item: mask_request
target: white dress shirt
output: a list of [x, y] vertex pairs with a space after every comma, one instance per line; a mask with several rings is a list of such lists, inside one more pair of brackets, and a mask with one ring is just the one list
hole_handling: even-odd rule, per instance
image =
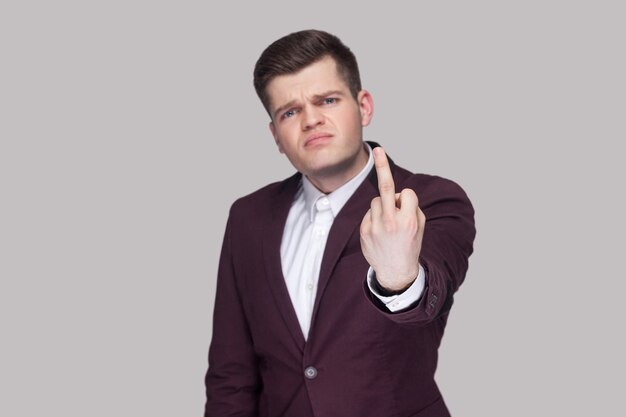
[[[365, 143], [369, 153], [368, 161], [362, 170], [353, 178], [333, 192], [325, 194], [318, 190], [304, 175], [289, 212], [281, 241], [281, 256], [282, 268], [288, 291], [304, 336], [307, 340], [313, 310], [322, 259], [329, 231], [335, 218], [347, 201], [366, 178], [374, 165], [373, 154], [369, 145]], [[418, 277], [410, 287], [400, 295], [382, 296], [373, 289], [371, 282], [375, 275], [371, 266], [367, 274], [367, 280], [370, 291], [383, 302], [392, 313], [409, 306], [420, 298], [425, 284], [425, 272], [420, 264]]]

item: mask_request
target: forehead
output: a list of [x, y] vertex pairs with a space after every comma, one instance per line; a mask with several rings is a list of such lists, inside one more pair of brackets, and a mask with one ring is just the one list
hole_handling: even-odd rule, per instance
[[324, 58], [315, 62], [299, 71], [293, 74], [280, 75], [273, 78], [267, 85], [266, 90], [271, 107], [275, 108], [291, 100], [301, 99], [332, 90], [349, 92], [348, 85], [338, 71], [337, 66], [333, 58], [329, 57]]

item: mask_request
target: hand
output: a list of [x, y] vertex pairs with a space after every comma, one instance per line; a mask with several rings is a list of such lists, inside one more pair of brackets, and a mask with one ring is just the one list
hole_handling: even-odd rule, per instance
[[360, 228], [361, 246], [364, 257], [375, 271], [378, 282], [383, 288], [392, 291], [398, 291], [408, 288], [417, 277], [419, 270], [419, 259], [426, 217], [418, 206], [418, 197], [412, 189], [404, 189], [399, 193], [395, 193], [395, 187], [387, 158], [382, 147], [373, 148], [375, 166], [378, 178], [378, 185], [380, 196], [373, 199], [371, 203], [371, 207], [365, 215]]

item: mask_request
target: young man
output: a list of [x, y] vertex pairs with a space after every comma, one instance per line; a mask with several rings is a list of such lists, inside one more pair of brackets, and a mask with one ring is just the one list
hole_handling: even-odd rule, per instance
[[373, 101], [370, 93], [362, 89], [355, 56], [338, 38], [325, 32], [309, 30], [291, 34], [269, 45], [258, 60], [254, 74], [255, 88], [270, 117], [270, 129], [280, 152], [285, 154], [298, 172], [287, 180], [269, 185], [235, 202], [231, 209], [220, 257], [212, 339], [206, 380], [207, 396], [205, 416], [360, 416], [449, 416], [434, 379], [438, 350], [455, 291], [464, 279], [475, 233], [472, 207], [464, 192], [454, 183], [439, 177], [411, 173], [393, 163], [378, 144], [362, 140], [362, 130], [373, 117]]

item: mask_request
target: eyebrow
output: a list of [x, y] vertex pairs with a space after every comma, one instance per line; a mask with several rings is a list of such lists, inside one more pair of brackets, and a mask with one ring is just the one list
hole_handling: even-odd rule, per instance
[[313, 98], [314, 101], [317, 101], [330, 96], [336, 95], [343, 96], [343, 94], [341, 91], [337, 90], [329, 90], [331, 91], [327, 91], [321, 94], [314, 95]]
[[[324, 98], [335, 95], [343, 96], [345, 95], [342, 91], [338, 90], [330, 90], [320, 94], [316, 94], [312, 96], [313, 102], [318, 101]], [[275, 118], [283, 111], [297, 104], [297, 100], [292, 100], [287, 103], [279, 107], [275, 110], [273, 114], [274, 118]]]
[[281, 113], [288, 108], [293, 107], [296, 103], [298, 101], [294, 100], [292, 100], [287, 103], [279, 107], [275, 110], [273, 114], [274, 118], [275, 118]]

